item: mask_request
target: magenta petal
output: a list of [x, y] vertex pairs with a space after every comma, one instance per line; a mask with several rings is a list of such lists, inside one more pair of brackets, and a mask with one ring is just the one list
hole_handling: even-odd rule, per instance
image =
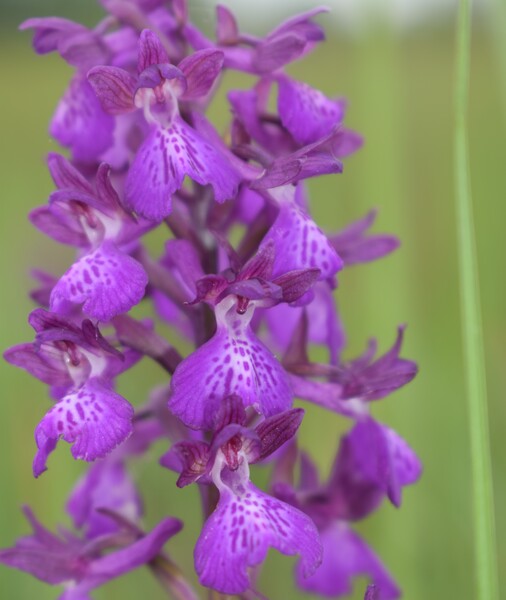
[[423, 469], [421, 461], [416, 454], [403, 438], [393, 430], [383, 425], [381, 425], [384, 434], [387, 440], [393, 466], [396, 476], [401, 486], [413, 484], [420, 478]]
[[25, 21], [19, 27], [20, 30], [33, 29], [34, 33], [32, 44], [35, 51], [39, 54], [45, 54], [57, 50], [62, 40], [76, 36], [81, 34], [89, 32], [84, 26], [64, 18], [54, 17], [47, 17], [45, 18], [32, 18]]
[[129, 171], [125, 187], [126, 200], [129, 207], [149, 219], [159, 221], [171, 213], [171, 195], [180, 188], [186, 175], [202, 185], [209, 184], [213, 187], [216, 201], [221, 202], [236, 196], [239, 178], [227, 159], [198, 133], [180, 118], [176, 117], [168, 128], [155, 127], [137, 153], [136, 157]]
[[26, 370], [33, 376], [47, 384], [60, 387], [72, 385], [72, 380], [62, 354], [50, 345], [44, 345], [38, 349], [35, 344], [29, 343], [25, 343], [10, 348], [5, 351], [3, 356], [6, 361], [11, 364]]
[[90, 467], [74, 488], [67, 503], [67, 512], [72, 518], [76, 528], [85, 528], [87, 538], [90, 539], [116, 531], [118, 527], [116, 521], [98, 511], [104, 508], [111, 510], [135, 523], [139, 520], [142, 514], [142, 508], [140, 499], [134, 483], [122, 461], [111, 459], [98, 461]]
[[253, 64], [259, 73], [270, 73], [302, 56], [306, 47], [307, 41], [304, 37], [295, 32], [285, 32], [281, 34], [266, 40], [258, 45], [256, 53], [254, 57]]
[[55, 152], [49, 152], [47, 159], [47, 164], [52, 178], [54, 182], [59, 189], [66, 188], [78, 191], [89, 195], [93, 195], [93, 188], [84, 176], [71, 164], [67, 158]]
[[[342, 438], [339, 454], [333, 470], [332, 485], [342, 489], [342, 495], [351, 510], [361, 509], [367, 515], [367, 506], [376, 506], [378, 493], [387, 494], [393, 505], [400, 506], [403, 486], [415, 483], [422, 473], [421, 463], [415, 453], [397, 433], [370, 418], [364, 418], [357, 422], [351, 431]], [[370, 502], [359, 488], [364, 484], [371, 489]], [[361, 497], [360, 508], [356, 501], [357, 495]], [[358, 486], [358, 495], [355, 487]]]
[[139, 263], [129, 256], [119, 251], [112, 242], [104, 242], [98, 249], [78, 260], [62, 277], [54, 288], [51, 294], [51, 310], [57, 312], [65, 301], [69, 301], [75, 304], [83, 303], [83, 312], [99, 320], [106, 321], [119, 314], [128, 311], [142, 299], [147, 283], [147, 276]]
[[139, 74], [150, 66], [170, 63], [170, 60], [166, 51], [157, 35], [152, 31], [148, 29], [144, 29], [141, 33], [138, 44], [139, 49], [137, 70]]
[[105, 583], [152, 561], [162, 550], [165, 543], [182, 529], [182, 523], [177, 519], [168, 517], [164, 519], [148, 533], [130, 545], [110, 553], [92, 561], [87, 568], [86, 576], [74, 589], [79, 595], [71, 595], [72, 600], [86, 598], [85, 593]]
[[301, 554], [301, 568], [308, 576], [316, 569], [321, 559], [321, 546], [317, 530], [310, 518], [300, 511], [265, 494], [250, 484], [244, 496], [236, 496], [226, 488], [221, 491], [219, 503], [215, 511], [206, 522], [195, 548], [195, 567], [201, 584], [227, 594], [239, 594], [247, 590], [250, 586], [247, 569], [264, 562], [270, 546], [287, 555]]
[[250, 462], [256, 462], [264, 459], [272, 454], [295, 435], [302, 421], [304, 414], [304, 409], [296, 408], [273, 416], [263, 420], [254, 430], [261, 442], [260, 455]]
[[322, 231], [303, 209], [293, 201], [281, 200], [279, 213], [274, 223], [264, 238], [261, 247], [268, 243], [273, 243], [275, 248], [275, 258], [274, 275], [281, 275], [289, 271], [302, 269], [315, 268], [321, 270], [320, 279], [326, 279], [333, 276], [341, 269], [343, 265], [341, 260]]
[[111, 66], [98, 66], [90, 70], [87, 75], [88, 81], [93, 89], [99, 100], [103, 109], [109, 114], [114, 115], [123, 114], [135, 109], [134, 101], [134, 97], [137, 81], [133, 76], [123, 69]]
[[279, 92], [278, 97], [278, 108], [280, 117], [283, 124], [290, 132], [297, 142], [301, 144], [308, 144], [314, 142], [328, 134], [344, 118], [345, 106], [345, 101], [333, 101], [329, 99], [320, 91], [310, 87], [305, 83], [293, 80], [285, 75], [278, 77]]
[[109, 148], [113, 143], [114, 121], [112, 117], [104, 112], [92, 88], [84, 76], [78, 74], [71, 81], [69, 87], [61, 100], [51, 121], [50, 132], [55, 139], [64, 146], [70, 148], [74, 159], [84, 162], [95, 162], [99, 156]]
[[25, 536], [17, 540], [15, 547], [0, 549], [0, 563], [29, 573], [40, 580], [52, 585], [59, 584], [74, 579], [79, 568], [76, 559], [76, 553], [74, 548], [70, 548], [68, 543], [63, 541], [46, 529], [36, 518], [29, 507], [24, 507], [23, 511], [33, 530], [32, 535]]
[[216, 307], [217, 331], [213, 338], [190, 355], [177, 367], [171, 382], [171, 396], [169, 400], [169, 407], [186, 425], [196, 428], [213, 428], [214, 420], [223, 398], [232, 394], [236, 394], [241, 397], [245, 407], [252, 406], [259, 413], [270, 416], [291, 408], [292, 394], [287, 375], [277, 360], [256, 337], [249, 326], [254, 308], [250, 307], [244, 315], [236, 313], [236, 297], [228, 297]]
[[343, 522], [335, 522], [320, 532], [323, 549], [323, 560], [321, 565], [315, 573], [308, 578], [304, 578], [301, 564], [297, 565], [297, 583], [303, 590], [332, 598], [352, 593], [353, 577], [367, 576], [380, 587], [382, 600], [394, 600], [400, 597], [400, 590], [375, 554], [361, 538], [356, 534]]
[[187, 88], [181, 97], [184, 100], [193, 100], [204, 96], [208, 93], [222, 69], [224, 58], [223, 52], [213, 49], [205, 49], [194, 53], [186, 57], [179, 63], [178, 68], [182, 71], [186, 78]]
[[69, 393], [52, 407], [44, 417], [35, 430], [35, 437], [38, 449], [34, 462], [34, 475], [39, 476], [46, 468], [46, 463], [49, 453], [53, 451], [60, 438], [72, 444], [72, 455], [77, 459], [92, 461], [105, 456], [130, 435], [132, 431], [133, 408], [125, 399], [96, 379], [91, 379], [81, 387]]
[[374, 223], [376, 216], [376, 211], [372, 210], [364, 217], [352, 223], [347, 227], [330, 238], [331, 245], [334, 247], [346, 266], [367, 262], [381, 258], [387, 255], [398, 248], [400, 242], [395, 236], [383, 234], [373, 235], [366, 236], [367, 231]]
[[219, 45], [229, 45], [237, 42], [239, 35], [239, 30], [234, 14], [226, 7], [219, 4], [216, 8], [216, 37]]
[[53, 239], [61, 243], [83, 248], [89, 246], [89, 241], [83, 230], [79, 215], [59, 205], [43, 206], [36, 208], [29, 213], [29, 220], [37, 229]]

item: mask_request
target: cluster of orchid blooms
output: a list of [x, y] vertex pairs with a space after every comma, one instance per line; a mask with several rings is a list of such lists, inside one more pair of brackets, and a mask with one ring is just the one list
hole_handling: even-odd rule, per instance
[[[289, 19], [262, 39], [241, 32], [230, 10], [217, 7], [216, 41], [207, 38], [189, 19], [185, 0], [100, 0], [109, 14], [93, 30], [62, 18], [30, 18], [21, 28], [33, 30], [36, 53], [58, 52], [76, 71], [51, 121], [51, 135], [68, 150], [69, 158], [52, 152], [47, 163], [56, 188], [46, 204], [29, 214], [35, 227], [58, 242], [76, 247], [76, 260], [59, 279], [38, 271], [40, 286], [32, 295], [39, 306], [29, 316], [36, 341], [12, 347], [4, 357], [50, 386], [52, 405], [35, 429], [34, 476], [41, 476], [60, 439], [70, 444], [73, 458], [93, 463], [72, 492], [66, 507], [76, 530], [52, 534], [25, 508], [33, 533], [0, 552], [0, 563], [26, 571], [49, 584], [63, 586], [62, 600], [85, 600], [93, 589], [140, 566], [147, 565], [169, 593], [182, 600], [198, 599], [197, 593], [176, 563], [177, 551], [166, 554], [162, 548], [183, 526], [177, 518], [168, 517], [147, 533], [142, 527], [142, 503], [128, 464], [160, 439], [171, 444], [160, 465], [179, 473], [178, 487], [196, 483], [202, 498], [205, 520], [193, 554], [200, 584], [219, 593], [248, 598], [263, 597], [256, 587], [260, 568], [271, 546], [286, 555], [299, 555], [294, 577], [300, 589], [332, 599], [351, 593], [354, 576], [370, 577], [366, 600], [394, 600], [401, 592], [378, 558], [352, 527], [387, 499], [399, 506], [402, 487], [416, 481], [421, 473], [419, 459], [399, 435], [370, 416], [369, 403], [389, 394], [415, 377], [416, 363], [400, 358], [402, 327], [392, 348], [378, 359], [374, 342], [356, 359], [345, 363], [340, 356], [345, 342], [333, 295], [340, 269], [379, 258], [398, 247], [393, 236], [368, 234], [374, 213], [327, 237], [310, 217], [304, 179], [342, 171], [341, 159], [359, 149], [362, 138], [342, 125], [346, 104], [286, 75], [284, 67], [310, 52], [325, 36], [315, 17], [325, 11], [320, 7]], [[305, 410], [292, 407], [295, 397], [348, 417], [353, 427], [340, 439], [329, 479], [322, 483], [312, 458], [295, 443]], [[115, 380], [145, 356], [157, 361], [170, 377], [168, 386], [156, 389], [147, 403], [135, 408], [115, 390]], [[204, 116], [226, 69], [250, 74], [253, 87], [228, 92], [232, 120], [223, 138]], [[133, 306], [151, 299], [158, 317], [185, 337], [195, 349], [185, 358], [157, 332], [152, 322], [128, 315]], [[141, 238], [158, 226], [166, 228], [168, 240], [161, 258], [150, 257]], [[250, 481], [250, 464], [267, 464], [273, 469], [268, 494]], [[324, 364], [310, 361], [309, 344], [324, 346], [328, 358]]]

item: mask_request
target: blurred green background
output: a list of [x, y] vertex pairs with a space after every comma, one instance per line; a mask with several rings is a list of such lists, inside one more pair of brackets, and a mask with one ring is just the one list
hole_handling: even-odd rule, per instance
[[[454, 30], [454, 14], [402, 28], [395, 26], [380, 12], [371, 13], [363, 25], [350, 32], [330, 21], [327, 42], [301, 63], [290, 68], [290, 73], [331, 95], [345, 95], [349, 100], [348, 125], [363, 133], [367, 143], [359, 154], [346, 162], [344, 175], [311, 182], [311, 206], [317, 221], [331, 231], [361, 216], [373, 206], [380, 208], [376, 231], [393, 232], [402, 239], [401, 250], [380, 262], [343, 272], [337, 296], [348, 334], [350, 356], [360, 351], [370, 335], [378, 336], [382, 350], [391, 345], [397, 324], [408, 323], [404, 356], [418, 360], [421, 372], [413, 383], [373, 407], [374, 415], [396, 429], [421, 456], [426, 470], [420, 484], [406, 490], [400, 511], [386, 505], [359, 527], [394, 575], [409, 600], [470, 600], [474, 599], [470, 461], [460, 335], [452, 165]], [[56, 56], [36, 57], [31, 51], [29, 34], [19, 34], [15, 26], [28, 16], [56, 14], [93, 24], [101, 13], [91, 0], [69, 3], [51, 1], [1, 4], [2, 51], [0, 55], [2, 82], [0, 121], [3, 216], [1, 220], [2, 348], [33, 339], [25, 318], [32, 307], [27, 295], [33, 266], [61, 273], [68, 266], [72, 253], [34, 231], [26, 219], [28, 210], [45, 202], [52, 187], [43, 161], [46, 153], [57, 148], [46, 132], [50, 116], [69, 79], [70, 69]], [[473, 32], [470, 129], [472, 180], [475, 205], [487, 362], [501, 588], [506, 591], [506, 492], [505, 391], [506, 289], [505, 277], [506, 119], [505, 75], [499, 51], [506, 31], [497, 26], [500, 16], [491, 9], [477, 13]], [[64, 442], [50, 460], [48, 472], [36, 482], [30, 474], [34, 450], [33, 429], [49, 406], [45, 388], [22, 371], [1, 363], [2, 399], [0, 406], [0, 548], [10, 545], [28, 529], [18, 507], [28, 502], [48, 525], [68, 522], [62, 511], [65, 499], [83, 465], [73, 461]], [[173, 475], [158, 468], [156, 460], [165, 447], [159, 446], [134, 468], [141, 486], [146, 490], [146, 525], [151, 526], [164, 514], [184, 518], [186, 529], [166, 546], [168, 551], [191, 573], [193, 546], [201, 523], [197, 489], [176, 490]], [[327, 473], [340, 433], [349, 425], [342, 419], [310, 406], [301, 432], [301, 444], [316, 456], [323, 474]], [[259, 587], [272, 599], [307, 598], [291, 584], [292, 559], [270, 553]], [[0, 599], [54, 599], [60, 592], [0, 565]], [[94, 593], [97, 598], [155, 599], [164, 597], [146, 570], [141, 570]], [[144, 362], [120, 384], [120, 391], [138, 406], [154, 383], [166, 382], [163, 371]], [[213, 20], [212, 2], [191, 3], [192, 14], [208, 25]], [[219, 127], [227, 121], [223, 105], [211, 113]], [[359, 581], [353, 598], [362, 598], [366, 581]], [[161, 252], [161, 239], [152, 241], [155, 252]], [[244, 18], [243, 30], [256, 29]], [[269, 28], [267, 21], [257, 26], [265, 33]]]

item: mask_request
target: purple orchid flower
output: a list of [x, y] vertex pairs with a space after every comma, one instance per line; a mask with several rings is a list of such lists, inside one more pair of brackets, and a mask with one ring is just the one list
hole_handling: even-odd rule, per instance
[[301, 571], [297, 568], [297, 583], [304, 590], [333, 598], [340, 597], [351, 592], [353, 577], [366, 574], [381, 588], [383, 600], [394, 600], [400, 596], [400, 591], [375, 554], [350, 527], [350, 522], [362, 519], [375, 510], [387, 494], [395, 505], [399, 506], [401, 487], [417, 481], [421, 473], [420, 460], [402, 438], [392, 430], [370, 419], [359, 423], [343, 438], [328, 481], [324, 484], [320, 484], [316, 467], [306, 454], [301, 454], [301, 482], [296, 490], [286, 483], [275, 483], [274, 489], [277, 496], [307, 513], [318, 526], [324, 550], [322, 566], [309, 578], [301, 578]]
[[210, 444], [198, 441], [177, 443], [162, 460], [162, 464], [172, 466], [172, 455], [179, 457], [182, 471], [177, 485], [183, 486], [193, 482], [213, 483], [218, 489], [220, 496], [216, 509], [206, 522], [195, 548], [195, 566], [201, 584], [227, 594], [238, 594], [250, 589], [251, 583], [246, 569], [261, 564], [265, 559], [270, 546], [284, 554], [301, 556], [301, 573], [308, 577], [317, 567], [321, 559], [321, 549], [315, 526], [302, 512], [262, 492], [251, 483], [249, 477], [249, 464], [265, 459], [294, 435], [302, 420], [303, 410], [296, 409], [265, 419], [253, 430], [245, 429], [246, 415], [242, 399], [237, 396], [228, 396], [222, 403], [222, 407], [216, 418], [213, 438]]
[[343, 261], [345, 266], [368, 262], [381, 258], [389, 254], [398, 248], [400, 242], [396, 237], [391, 235], [379, 234], [367, 236], [365, 234], [373, 224], [376, 218], [377, 212], [374, 210], [368, 213], [365, 217], [353, 223], [338, 233], [330, 237], [330, 242]]
[[38, 55], [56, 51], [70, 64], [78, 68], [56, 110], [50, 125], [50, 134], [65, 147], [69, 147], [75, 160], [86, 163], [95, 162], [99, 156], [113, 144], [114, 119], [103, 111], [86, 78], [86, 71], [93, 66], [108, 61], [109, 51], [100, 34], [81, 25], [65, 19], [51, 17], [30, 19], [20, 26], [21, 30], [34, 29], [33, 46]]
[[276, 78], [278, 85], [278, 111], [282, 124], [290, 133], [298, 144], [305, 145], [310, 144], [323, 138], [331, 131], [341, 124], [344, 118], [346, 102], [342, 99], [336, 101], [328, 98], [321, 92], [302, 82], [294, 80], [284, 74], [280, 74]]
[[[347, 363], [343, 363], [338, 366], [309, 363], [305, 349], [308, 335], [303, 335], [297, 342], [298, 348], [296, 361], [289, 364], [285, 362], [285, 368], [291, 373], [290, 380], [295, 395], [320, 405], [349, 417], [360, 418], [368, 414], [370, 401], [381, 399], [410, 382], [417, 374], [418, 368], [415, 362], [399, 357], [405, 329], [402, 325], [398, 330], [397, 337], [392, 347], [382, 356], [374, 360], [377, 344], [375, 340], [371, 340], [367, 349], [362, 356]], [[327, 381], [312, 379], [324, 377]]]
[[86, 320], [79, 326], [64, 318], [37, 308], [31, 313], [29, 321], [36, 332], [35, 344], [21, 344], [6, 351], [4, 356], [7, 361], [26, 370], [37, 378], [51, 386], [53, 394], [58, 400], [45, 416], [36, 428], [35, 435], [38, 450], [34, 460], [33, 470], [36, 477], [46, 470], [47, 457], [55, 448], [60, 438], [72, 444], [72, 455], [77, 459], [92, 461], [106, 455], [131, 434], [133, 409], [129, 403], [112, 389], [114, 378], [129, 367], [140, 357], [132, 352], [123, 355], [110, 345], [90, 321]]
[[224, 54], [215, 50], [202, 50], [182, 60], [177, 67], [171, 64], [168, 56], [160, 41], [152, 31], [144, 30], [139, 41], [138, 78], [117, 67], [97, 67], [88, 72], [88, 78], [105, 110], [112, 114], [122, 114], [142, 107], [146, 121], [151, 125], [151, 132], [140, 148], [130, 168], [125, 187], [126, 202], [135, 211], [152, 220], [159, 221], [171, 213], [171, 195], [180, 188], [186, 175], [202, 185], [210, 184], [213, 188], [216, 201], [221, 202], [236, 195], [239, 180], [238, 176], [225, 157], [182, 118], [179, 103], [195, 101], [207, 95], [221, 71]]
[[330, 279], [343, 267], [342, 261], [323, 232], [314, 222], [303, 208], [303, 190], [301, 186], [286, 185], [269, 190], [269, 196], [275, 201], [279, 208], [279, 212], [275, 221], [262, 241], [261, 248], [270, 243], [274, 245], [276, 258], [274, 268], [275, 274], [297, 269], [317, 268], [320, 272], [320, 279]]
[[231, 394], [238, 394], [246, 406], [251, 406], [259, 413], [270, 416], [288, 409], [293, 397], [286, 373], [274, 356], [255, 335], [250, 326], [256, 306], [272, 306], [280, 302], [294, 302], [306, 293], [318, 275], [318, 270], [306, 270], [292, 271], [272, 279], [274, 259], [273, 245], [265, 247], [239, 271], [235, 277], [228, 278], [223, 275], [205, 277], [197, 282], [197, 301], [205, 300], [213, 305], [216, 319], [216, 333], [212, 338], [184, 360], [177, 368], [171, 380], [170, 410], [188, 426], [196, 428], [212, 428], [216, 414], [223, 398]]
[[190, 23], [186, 25], [185, 32], [188, 40], [193, 47], [198, 50], [217, 47], [224, 53], [225, 63], [227, 68], [260, 75], [276, 71], [289, 63], [301, 58], [311, 51], [317, 43], [324, 39], [324, 32], [320, 25], [312, 21], [313, 17], [328, 10], [323, 7], [318, 7], [289, 19], [276, 28], [263, 39], [247, 34], [241, 34], [233, 14], [225, 6], [217, 6], [217, 44], [215, 44]]
[[[0, 550], [0, 562], [8, 566], [28, 572], [40, 580], [51, 585], [63, 585], [64, 591], [59, 600], [86, 600], [90, 591], [101, 586], [107, 582], [154, 560], [161, 551], [164, 544], [182, 528], [181, 522], [172, 518], [164, 519], [149, 533], [137, 536], [129, 532], [125, 539], [125, 534], [115, 533], [98, 536], [90, 541], [81, 539], [65, 529], [61, 529], [61, 537], [56, 536], [39, 523], [30, 509], [26, 506], [24, 513], [33, 530], [33, 534], [19, 539], [14, 547]], [[115, 548], [111, 553], [104, 553], [109, 548]]]
[[[175, 282], [184, 298], [184, 302], [189, 303], [197, 296], [197, 281], [205, 276], [198, 253], [193, 245], [185, 240], [169, 240], [165, 245], [165, 252], [159, 262]], [[191, 340], [194, 334], [191, 319], [188, 313], [177, 301], [155, 287], [152, 291], [153, 304], [159, 315], [163, 320], [177, 329], [186, 337]]]
[[81, 256], [54, 286], [50, 298], [50, 309], [55, 312], [67, 312], [69, 304], [83, 304], [83, 311], [90, 316], [103, 321], [108, 321], [116, 315], [129, 310], [142, 299], [148, 279], [141, 265], [127, 253], [135, 247], [138, 237], [151, 228], [152, 224], [137, 220], [123, 208], [119, 198], [110, 181], [110, 167], [103, 163], [97, 171], [95, 189], [88, 182], [66, 159], [56, 154], [51, 154], [48, 159], [48, 165], [55, 183], [59, 189], [50, 196], [49, 205], [31, 211], [30, 218], [34, 225], [57, 241], [76, 246], [81, 250]]

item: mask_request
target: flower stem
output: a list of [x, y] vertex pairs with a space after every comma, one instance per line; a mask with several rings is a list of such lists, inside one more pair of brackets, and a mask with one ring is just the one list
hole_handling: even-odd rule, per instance
[[495, 538], [493, 486], [488, 425], [486, 380], [477, 261], [470, 179], [467, 121], [471, 26], [471, 0], [460, 0], [457, 37], [457, 63], [455, 97], [455, 177], [460, 285], [461, 319], [470, 429], [471, 461], [473, 485], [473, 515], [475, 536], [476, 600], [498, 600], [498, 585]]

